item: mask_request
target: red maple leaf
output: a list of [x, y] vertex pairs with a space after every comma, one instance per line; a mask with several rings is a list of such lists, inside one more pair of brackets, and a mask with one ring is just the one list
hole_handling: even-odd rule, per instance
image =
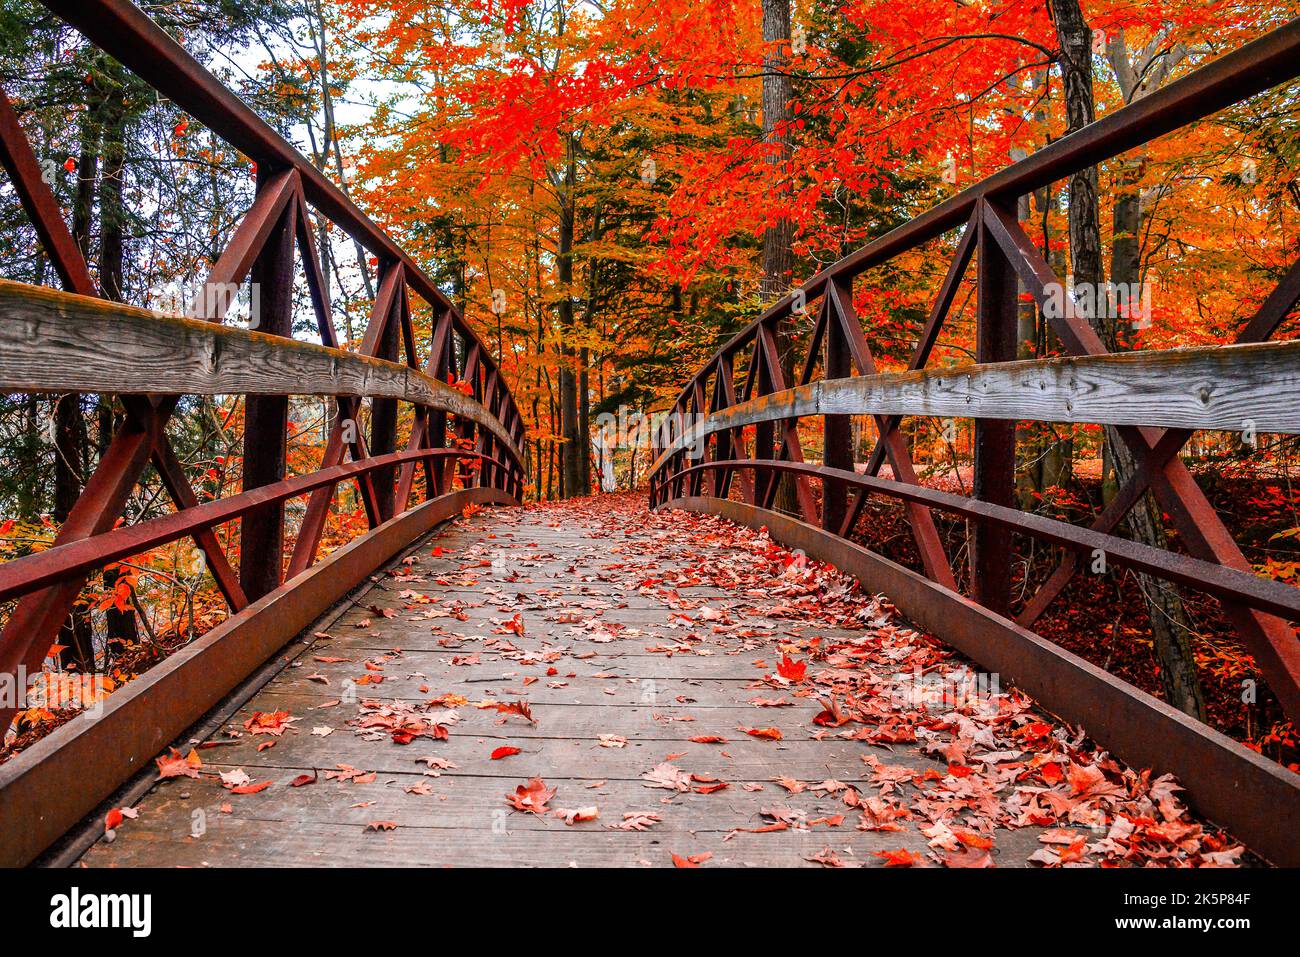
[[157, 758], [156, 762], [160, 773], [160, 780], [181, 776], [196, 778], [200, 776], [201, 761], [195, 751], [191, 750], [188, 756], [183, 756], [173, 748], [167, 756]]
[[272, 782], [269, 780], [254, 784], [244, 785], [228, 788], [231, 793], [245, 795], [258, 793], [270, 787]]
[[542, 815], [548, 811], [547, 804], [556, 792], [554, 788], [548, 789], [541, 778], [533, 778], [525, 785], [519, 785], [513, 794], [507, 792], [506, 797], [507, 802], [519, 810]]
[[268, 713], [256, 712], [244, 723], [244, 728], [253, 734], [270, 734], [280, 736], [294, 719], [287, 710]]
[[885, 867], [906, 867], [919, 866], [923, 859], [920, 855], [905, 849], [898, 849], [874, 852], [875, 856], [885, 859]]
[[807, 662], [793, 660], [787, 654], [783, 654], [782, 658], [777, 668], [778, 674], [789, 681], [800, 682], [806, 678]]
[[494, 702], [477, 705], [481, 708], [489, 708], [494, 709], [503, 714], [516, 714], [535, 724], [536, 722], [532, 715], [530, 706], [527, 700], [522, 699], [514, 702]]

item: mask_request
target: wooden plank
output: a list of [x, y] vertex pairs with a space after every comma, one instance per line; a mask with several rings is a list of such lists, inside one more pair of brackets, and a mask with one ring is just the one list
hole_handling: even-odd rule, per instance
[[0, 391], [57, 394], [73, 391], [118, 394], [305, 395], [395, 398], [445, 411], [490, 430], [517, 460], [522, 455], [507, 431], [480, 403], [415, 368], [309, 343], [152, 311], [18, 283], [0, 281]]
[[[142, 828], [121, 831], [133, 838], [97, 848], [84, 859], [89, 866], [155, 866], [164, 859], [181, 867], [449, 867], [471, 865], [494, 867], [673, 867], [671, 854], [683, 856], [709, 854], [704, 867], [773, 866], [819, 867], [806, 859], [827, 846], [838, 848], [846, 861], [876, 868], [884, 864], [873, 852], [905, 848], [919, 854], [928, 849], [918, 834], [859, 832], [846, 827], [758, 834], [741, 833], [727, 841], [727, 830], [663, 833], [614, 831], [592, 825], [567, 826], [553, 818], [545, 830], [517, 826], [517, 815], [507, 817], [501, 830], [407, 827], [388, 832], [369, 832], [359, 825], [307, 822], [286, 824], [208, 815], [209, 829], [201, 840], [175, 834], [155, 835]], [[1040, 844], [1027, 829], [1005, 838], [997, 859], [999, 866], [1023, 866], [1026, 856]]]
[[[137, 819], [140, 827], [159, 835], [191, 835], [194, 809], [202, 809], [215, 822], [222, 821], [220, 805], [231, 804], [233, 817], [248, 821], [280, 822], [290, 828], [306, 823], [348, 824], [361, 829], [372, 820], [397, 820], [402, 827], [490, 830], [500, 821], [510, 830], [565, 832], [565, 825], [553, 817], [519, 813], [507, 807], [504, 796], [527, 771], [516, 756], [517, 774], [485, 777], [445, 771], [434, 777], [422, 774], [413, 761], [410, 772], [381, 774], [372, 782], [343, 784], [323, 778], [313, 785], [296, 788], [288, 786], [299, 769], [273, 770], [266, 775], [273, 785], [257, 796], [232, 795], [214, 776], [161, 783], [149, 817]], [[645, 786], [645, 782], [554, 777], [547, 782], [558, 791], [552, 803], [557, 807], [598, 805], [602, 822], [568, 831], [576, 834], [601, 829], [603, 823], [617, 823], [627, 811], [658, 811], [664, 819], [656, 829], [660, 834], [697, 830], [718, 831], [760, 826], [762, 809], [778, 806], [798, 809], [813, 819], [847, 812], [841, 797], [805, 790], [793, 795], [769, 780], [756, 792], [733, 787], [710, 794], [670, 792]], [[426, 784], [431, 794], [407, 793], [404, 788]], [[213, 765], [225, 772], [234, 765]]]
[[[459, 709], [465, 720], [450, 730], [458, 734], [474, 733], [475, 738], [501, 741], [589, 734], [593, 731], [591, 708], [603, 709], [605, 720], [599, 733], [611, 733], [638, 740], [681, 743], [700, 735], [718, 735], [730, 742], [742, 738], [736, 727], [741, 724], [778, 727], [788, 737], [808, 734], [814, 712], [804, 699], [790, 698], [790, 707], [761, 707], [746, 703], [743, 695], [736, 704], [734, 698], [718, 704], [678, 704], [671, 700], [660, 706], [639, 701], [623, 704], [600, 701], [587, 704], [564, 701], [545, 703], [529, 700], [538, 723], [531, 724], [514, 718], [498, 725], [495, 714], [470, 708]], [[351, 733], [342, 723], [355, 713], [356, 707], [338, 702], [338, 695], [291, 690], [277, 682], [260, 692], [256, 703], [241, 710], [231, 723], [242, 723], [255, 710], [286, 710], [299, 717], [299, 725], [327, 725]], [[749, 697], [783, 698], [788, 696], [755, 691]], [[230, 764], [233, 758], [224, 752], [211, 760]], [[902, 762], [909, 756], [901, 753], [895, 757]], [[428, 694], [410, 700], [428, 701]], [[710, 745], [714, 749], [725, 749], [727, 745]]]
[[[860, 757], [872, 750], [883, 760], [889, 756], [883, 749], [869, 749], [861, 743], [836, 739], [765, 741], [738, 734], [725, 746], [684, 743], [678, 740], [630, 739], [624, 748], [602, 748], [597, 734], [615, 734], [601, 709], [588, 709], [589, 728], [578, 736], [555, 738], [489, 737], [475, 733], [475, 728], [491, 723], [485, 712], [450, 729], [447, 741], [417, 740], [403, 747], [384, 738], [367, 742], [342, 725], [326, 737], [313, 736], [310, 725], [298, 734], [284, 734], [268, 750], [258, 751], [256, 746], [268, 740], [264, 737], [206, 752], [209, 759], [246, 768], [252, 777], [255, 769], [331, 769], [340, 764], [383, 773], [418, 772], [417, 760], [430, 755], [451, 760], [461, 771], [521, 782], [533, 776], [561, 778], [639, 781], [644, 773], [668, 759], [687, 772], [712, 775], [729, 782], [765, 782], [783, 775], [816, 782], [831, 777], [847, 781], [862, 781], [870, 776]], [[493, 762], [488, 756], [497, 745], [514, 742], [525, 753]], [[303, 725], [316, 724], [318, 713], [300, 720]]]

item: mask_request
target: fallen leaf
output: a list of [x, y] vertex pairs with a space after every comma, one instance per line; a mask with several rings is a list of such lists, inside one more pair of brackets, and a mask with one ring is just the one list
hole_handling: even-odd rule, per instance
[[680, 868], [698, 868], [699, 865], [712, 858], [712, 852], [706, 852], [686, 857], [682, 857], [676, 854], [670, 852], [675, 867]]
[[525, 785], [519, 785], [513, 794], [507, 793], [506, 798], [507, 802], [519, 810], [536, 814], [543, 814], [549, 810], [546, 805], [556, 792], [556, 789], [548, 789], [541, 778], [533, 778]]
[[182, 757], [179, 752], [174, 749], [169, 749], [169, 755], [157, 758], [156, 763], [160, 771], [159, 780], [183, 776], [198, 778], [203, 764], [196, 751], [192, 749], [187, 756]]
[[599, 816], [599, 812], [596, 806], [575, 809], [557, 809], [553, 812], [555, 816], [563, 818], [568, 825], [596, 820]]

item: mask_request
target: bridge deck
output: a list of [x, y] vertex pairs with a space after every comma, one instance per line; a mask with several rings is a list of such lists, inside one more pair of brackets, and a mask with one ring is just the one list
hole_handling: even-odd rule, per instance
[[[163, 779], [137, 806], [138, 814], [83, 856], [86, 865], [672, 865], [674, 854], [715, 865], [884, 864], [875, 852], [910, 851], [923, 863], [1022, 865], [1087, 839], [1086, 864], [1103, 860], [1105, 836], [1120, 809], [1165, 819], [1129, 773], [1113, 767], [1100, 784], [1035, 722], [1046, 720], [1006, 697], [963, 707], [960, 720], [943, 720], [877, 693], [918, 666], [942, 675], [958, 665], [941, 648], [884, 619], [868, 597], [835, 594], [839, 578], [783, 571], [786, 556], [753, 533], [699, 515], [648, 515], [638, 499], [607, 498], [584, 504], [486, 512], [459, 521], [395, 565], [323, 632], [291, 647], [291, 662], [197, 752], [204, 764], [198, 776]], [[534, 776], [555, 790], [550, 810], [598, 808], [598, 820], [583, 822], [515, 810], [506, 797]], [[870, 722], [814, 723], [831, 689], [881, 709]], [[1131, 850], [1142, 862], [1183, 856], [1178, 847], [1155, 839]], [[248, 732], [253, 713], [290, 715], [282, 735]], [[395, 743], [393, 726], [417, 730], [440, 720], [448, 736]], [[807, 681], [781, 678], [779, 644], [807, 666]], [[526, 702], [536, 723], [479, 704]], [[643, 776], [666, 761], [665, 775], [687, 791], [654, 787]], [[659, 817], [644, 830], [616, 828], [637, 812]], [[232, 782], [271, 783], [255, 794], [230, 791], [217, 772]], [[743, 728], [779, 729], [781, 740], [751, 736]], [[1178, 836], [1202, 850], [1199, 826]], [[1028, 819], [1057, 829], [1005, 826]], [[293, 788], [294, 778], [315, 774], [317, 782]], [[521, 752], [493, 760], [502, 746]]]

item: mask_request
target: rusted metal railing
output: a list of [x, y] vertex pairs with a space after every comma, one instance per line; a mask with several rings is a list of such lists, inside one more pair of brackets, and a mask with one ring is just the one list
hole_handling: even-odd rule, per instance
[[[0, 388], [7, 392], [92, 392], [117, 396], [124, 418], [50, 548], [0, 565], [0, 600], [17, 600], [0, 636], [0, 679], [37, 674], [90, 573], [111, 562], [184, 537], [193, 537], [231, 611], [226, 622], [111, 696], [99, 718], [65, 725], [0, 769], [0, 864], [28, 861], [309, 623], [422, 533], [473, 503], [517, 503], [524, 493], [523, 421], [495, 359], [432, 279], [335, 186], [139, 9], [124, 0], [50, 0], [45, 5], [256, 164], [256, 197], [209, 274], [189, 320], [152, 314], [103, 301], [8, 99], [0, 91], [0, 160], [33, 225], [64, 291], [0, 283], [6, 342], [0, 353]], [[165, 432], [182, 394], [246, 395], [241, 493], [201, 504]], [[378, 261], [377, 291], [359, 354], [340, 350], [309, 210], [348, 233]], [[285, 478], [289, 396], [330, 395], [336, 408], [319, 470]], [[320, 561], [318, 553], [337, 486], [354, 481], [371, 530]], [[128, 497], [151, 463], [175, 503], [174, 514], [118, 528]], [[310, 294], [321, 346], [292, 340], [292, 292], [299, 258]], [[251, 280], [261, 291], [258, 332], [222, 328], [232, 290]], [[412, 319], [412, 294], [433, 308], [432, 342], [418, 342]], [[291, 550], [286, 547], [284, 502], [304, 495], [308, 501]], [[240, 520], [238, 569], [224, 553], [214, 529]], [[410, 403], [413, 423], [404, 449], [398, 449], [399, 402]], [[0, 701], [0, 729], [7, 728], [17, 708]], [[422, 476], [425, 502], [411, 505]], [[368, 402], [369, 433], [359, 425]]]
[[[1289, 717], [1300, 720], [1300, 589], [1258, 576], [1178, 454], [1195, 429], [1242, 429], [1267, 418], [1270, 432], [1300, 433], [1300, 357], [1295, 344], [1267, 342], [1300, 300], [1300, 262], [1294, 265], [1238, 335], [1238, 347], [1110, 355], [1083, 312], [1066, 296], [1065, 310], [1047, 308], [1066, 286], [1016, 219], [1017, 202], [1027, 194], [1300, 75], [1300, 21], [1295, 21], [1002, 170], [830, 266], [777, 302], [718, 351], [683, 388], [656, 443], [649, 498], [655, 507], [683, 507], [733, 517], [852, 571], [923, 626], [1034, 695], [1130, 760], [1178, 772], [1201, 808], [1276, 859], [1300, 864], [1300, 778], [1029, 631], [1090, 554], [1215, 595]], [[1086, 529], [1016, 509], [1016, 421], [1086, 422], [1113, 426], [1136, 463], [1135, 473]], [[960, 239], [905, 374], [878, 375], [869, 335], [854, 312], [854, 277], [960, 227]], [[974, 418], [974, 496], [958, 496], [921, 487], [901, 423], [904, 415]], [[925, 575], [920, 575], [847, 540], [871, 494], [902, 501]], [[977, 263], [976, 365], [932, 372], [924, 369], [972, 260]], [[1045, 584], [1013, 613], [1013, 533], [1062, 546], [1066, 558]], [[1018, 285], [1041, 305], [1068, 358], [1016, 362]], [[1151, 489], [1189, 554], [1167, 552], [1116, 536], [1114, 530]], [[932, 509], [970, 519], [969, 595], [961, 594]], [[798, 382], [788, 383], [777, 347], [803, 305], [819, 302]], [[872, 415], [880, 437], [863, 468], [853, 462], [851, 416]], [[805, 463], [797, 423], [809, 415], [824, 420], [821, 464]], [[797, 517], [773, 511], [783, 473], [796, 488]], [[894, 478], [878, 477], [887, 461]]]

